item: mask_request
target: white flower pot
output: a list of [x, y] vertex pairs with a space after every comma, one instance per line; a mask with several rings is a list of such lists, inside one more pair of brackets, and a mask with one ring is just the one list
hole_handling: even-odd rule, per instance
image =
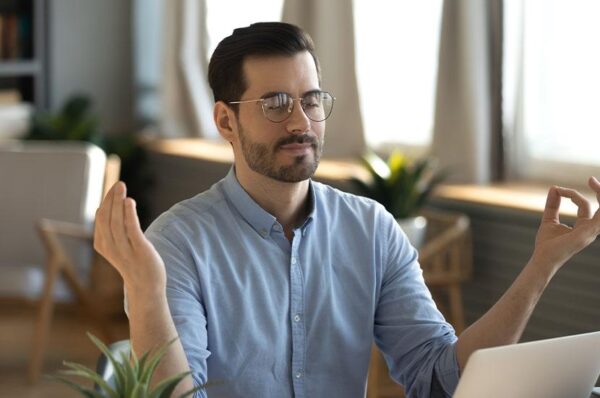
[[401, 219], [395, 219], [398, 223], [407, 236], [410, 242], [415, 248], [419, 249], [423, 242], [424, 241], [427, 224], [427, 219], [422, 216], [413, 217]]

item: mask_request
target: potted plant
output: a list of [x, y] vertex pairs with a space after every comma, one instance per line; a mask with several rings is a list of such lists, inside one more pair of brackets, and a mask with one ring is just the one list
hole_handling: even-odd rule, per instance
[[[80, 364], [65, 361], [64, 365], [70, 369], [61, 371], [61, 376], [51, 376], [52, 378], [64, 383], [77, 391], [84, 397], [99, 398], [105, 397], [116, 398], [170, 398], [173, 391], [179, 382], [192, 372], [184, 372], [167, 378], [156, 383], [154, 388], [150, 388], [150, 382], [158, 365], [165, 354], [168, 346], [177, 339], [173, 340], [152, 354], [146, 352], [139, 360], [132, 351], [130, 359], [129, 353], [121, 352], [119, 356], [113, 354], [109, 348], [94, 336], [88, 333], [89, 337], [97, 347], [101, 350], [111, 363], [114, 371], [114, 381], [105, 379], [102, 375]], [[95, 388], [90, 388], [71, 380], [64, 376], [76, 376], [84, 378], [94, 383]], [[179, 398], [187, 397], [199, 390], [204, 389], [207, 385], [194, 388], [179, 396]]]
[[394, 151], [386, 161], [372, 151], [368, 151], [361, 159], [370, 176], [370, 181], [364, 181], [355, 177], [351, 180], [360, 194], [375, 200], [382, 204], [396, 219], [408, 237], [410, 242], [417, 248], [422, 244], [425, 234], [427, 222], [425, 217], [419, 215], [419, 211], [426, 202], [432, 191], [446, 176], [436, 171], [434, 158], [424, 158], [411, 161], [399, 151]]

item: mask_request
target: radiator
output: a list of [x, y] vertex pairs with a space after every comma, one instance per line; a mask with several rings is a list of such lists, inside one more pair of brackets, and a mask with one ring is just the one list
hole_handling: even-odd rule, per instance
[[[464, 284], [463, 297], [467, 324], [472, 323], [487, 311], [507, 289], [529, 259], [533, 251], [535, 237], [542, 214], [508, 209], [492, 206], [437, 199], [433, 203], [433, 207], [466, 213], [470, 216], [473, 235], [474, 263], [472, 280]], [[523, 336], [523, 341], [542, 339], [600, 330], [600, 239], [570, 260], [555, 276], [545, 291], [528, 324]], [[565, 223], [574, 222], [572, 218]]]

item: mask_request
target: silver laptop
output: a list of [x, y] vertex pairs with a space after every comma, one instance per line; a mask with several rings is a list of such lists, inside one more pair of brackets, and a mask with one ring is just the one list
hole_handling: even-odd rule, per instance
[[464, 370], [455, 393], [454, 398], [577, 398], [589, 398], [600, 373], [600, 331], [597, 332], [478, 350], [471, 355]]

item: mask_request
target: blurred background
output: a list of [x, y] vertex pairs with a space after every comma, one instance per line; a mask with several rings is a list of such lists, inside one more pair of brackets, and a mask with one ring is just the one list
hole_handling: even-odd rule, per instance
[[[212, 120], [212, 96], [207, 80], [207, 63], [216, 45], [235, 28], [259, 21], [287, 21], [303, 27], [314, 39], [323, 72], [322, 86], [336, 97], [335, 108], [328, 122], [324, 161], [316, 178], [343, 189], [361, 193], [351, 179], [370, 177], [360, 158], [370, 149], [384, 159], [395, 151], [410, 162], [429, 158], [445, 176], [427, 196], [427, 209], [454, 215], [455, 219], [428, 217], [438, 236], [456, 220], [468, 220], [459, 245], [444, 241], [448, 253], [458, 253], [459, 261], [438, 257], [431, 269], [453, 263], [455, 277], [430, 278], [432, 288], [452, 287], [438, 303], [458, 330], [475, 320], [495, 302], [530, 257], [548, 185], [559, 184], [586, 190], [586, 178], [600, 174], [600, 73], [600, 52], [595, 50], [600, 32], [600, 3], [593, 0], [430, 0], [426, 1], [346, 0], [101, 0], [0, 0], [0, 387], [0, 396], [42, 397], [70, 395], [67, 389], [39, 376], [59, 370], [63, 358], [94, 366], [98, 352], [84, 334], [87, 329], [108, 341], [128, 338], [120, 279], [91, 249], [91, 226], [102, 192], [117, 179], [124, 180], [137, 203], [143, 227], [179, 200], [198, 194], [225, 175], [233, 159], [228, 146], [220, 140]], [[570, 263], [550, 285], [523, 337], [529, 340], [597, 330], [600, 326], [600, 275], [597, 242]], [[577, 210], [565, 203], [564, 222], [571, 223]], [[425, 272], [431, 249], [426, 243], [422, 250]], [[373, 397], [387, 396], [383, 388], [369, 393]], [[429, 232], [427, 243], [437, 238]]]

